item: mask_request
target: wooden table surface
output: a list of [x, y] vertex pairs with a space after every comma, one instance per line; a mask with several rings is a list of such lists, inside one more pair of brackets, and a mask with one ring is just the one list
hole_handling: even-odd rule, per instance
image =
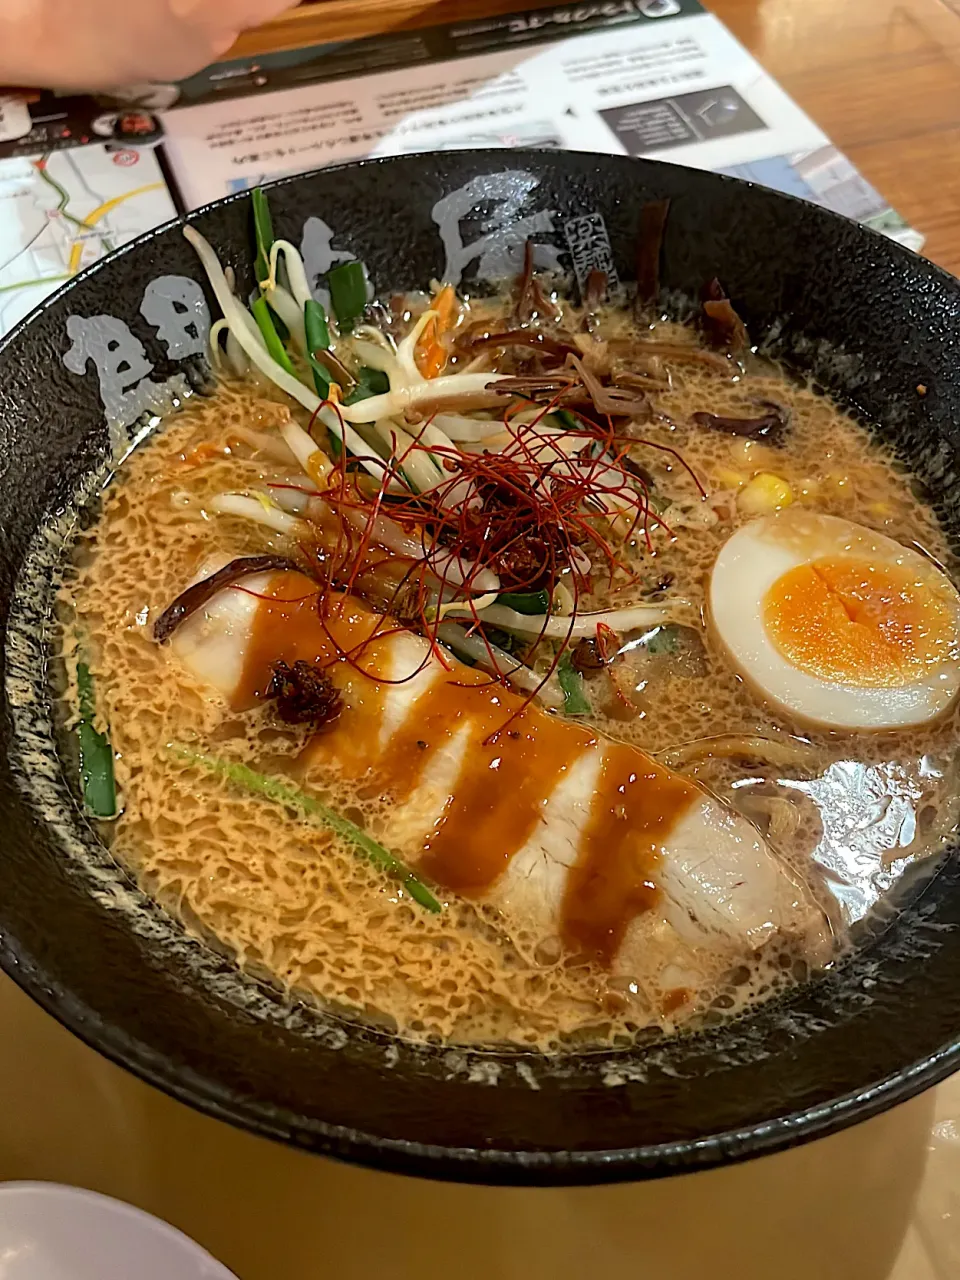
[[[899, 211], [927, 237], [925, 252], [934, 260], [960, 276], [960, 0], [714, 0], [710, 7]], [[317, 0], [297, 8], [268, 26], [244, 35], [235, 47], [234, 56], [327, 41], [347, 40], [379, 31], [401, 29], [538, 6], [539, 0]]]

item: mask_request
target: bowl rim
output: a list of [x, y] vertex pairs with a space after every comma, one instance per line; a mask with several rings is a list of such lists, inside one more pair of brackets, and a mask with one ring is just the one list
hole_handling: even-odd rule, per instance
[[381, 1136], [357, 1126], [306, 1118], [284, 1107], [251, 1102], [242, 1105], [204, 1078], [178, 1068], [125, 1033], [121, 1035], [91, 1008], [68, 993], [60, 996], [22, 956], [14, 956], [5, 936], [0, 939], [0, 968], [37, 1004], [89, 1048], [174, 1099], [243, 1130], [318, 1154], [384, 1171], [458, 1183], [517, 1186], [590, 1185], [659, 1178], [770, 1155], [811, 1140], [826, 1137], [871, 1118], [943, 1081], [960, 1067], [960, 1035], [909, 1067], [821, 1104], [797, 1110], [754, 1124], [723, 1130], [707, 1137], [587, 1151], [533, 1150], [438, 1144]]
[[[814, 1106], [781, 1114], [771, 1119], [694, 1138], [605, 1149], [575, 1151], [449, 1146], [379, 1135], [361, 1127], [308, 1118], [285, 1107], [230, 1095], [210, 1079], [171, 1062], [141, 1040], [109, 1024], [88, 1004], [46, 980], [41, 965], [4, 931], [0, 936], [0, 969], [46, 1012], [89, 1047], [175, 1099], [236, 1126], [291, 1145], [387, 1171], [457, 1182], [531, 1186], [594, 1184], [660, 1177], [750, 1159], [841, 1131], [935, 1085], [960, 1067], [960, 1030], [933, 1053], [877, 1081]], [[810, 202], [748, 180], [639, 157], [531, 148], [512, 150], [489, 148], [458, 153], [493, 165], [562, 164], [566, 155], [604, 167], [664, 171], [748, 189], [760, 189], [793, 206], [810, 207]], [[177, 227], [201, 222], [209, 213], [248, 200], [249, 190], [234, 192], [165, 221], [93, 263], [45, 298], [0, 340], [0, 358], [53, 306], [102, 270]], [[951, 274], [896, 240], [821, 206], [813, 206], [825, 227], [854, 225], [912, 272], [953, 288], [960, 287]], [[437, 153], [425, 152], [361, 159], [280, 177], [260, 184], [270, 192], [336, 172], [407, 166]]]

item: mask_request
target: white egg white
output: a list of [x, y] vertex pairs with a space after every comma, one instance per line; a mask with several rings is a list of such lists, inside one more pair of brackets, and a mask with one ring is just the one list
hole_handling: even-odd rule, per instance
[[883, 535], [846, 520], [795, 507], [756, 520], [738, 530], [721, 549], [711, 575], [708, 597], [711, 626], [737, 669], [768, 700], [797, 719], [839, 729], [874, 730], [902, 728], [930, 721], [947, 710], [960, 689], [960, 654], [952, 652], [915, 681], [896, 687], [873, 687], [826, 679], [800, 670], [780, 653], [764, 625], [764, 600], [775, 583], [791, 569], [826, 558], [854, 557], [874, 565], [905, 568], [951, 608], [960, 625], [960, 596], [946, 577], [929, 559]]

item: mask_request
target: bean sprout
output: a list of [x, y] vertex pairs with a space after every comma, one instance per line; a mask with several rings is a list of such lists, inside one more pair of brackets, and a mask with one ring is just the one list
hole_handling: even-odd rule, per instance
[[284, 535], [295, 536], [302, 530], [302, 521], [283, 511], [263, 494], [262, 498], [232, 493], [224, 493], [215, 496], [206, 503], [208, 509], [223, 515], [230, 515], [257, 523]]
[[[483, 622], [519, 634], [561, 639], [594, 638], [598, 624], [620, 631], [626, 631], [689, 619], [693, 612], [693, 604], [688, 600], [676, 598], [659, 604], [639, 605], [622, 609], [578, 614], [571, 618], [552, 615], [528, 615], [517, 612], [504, 605], [493, 605], [484, 611]], [[473, 617], [475, 621], [479, 621], [470, 602], [455, 604], [447, 613]]]
[[182, 232], [196, 250], [232, 333], [251, 362], [278, 387], [322, 420], [327, 428], [349, 449], [368, 472], [378, 478], [382, 475], [383, 465], [369, 457], [369, 452], [360, 437], [345, 424], [331, 408], [325, 407], [317, 395], [276, 363], [264, 348], [255, 321], [230, 291], [219, 260], [209, 243], [193, 226], [186, 225]]

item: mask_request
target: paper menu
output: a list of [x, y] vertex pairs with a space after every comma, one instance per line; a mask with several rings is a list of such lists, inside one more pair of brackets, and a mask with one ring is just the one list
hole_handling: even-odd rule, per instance
[[361, 75], [351, 74], [367, 42], [319, 47], [250, 64], [237, 63], [184, 83], [181, 104], [164, 115], [167, 156], [188, 208], [268, 179], [363, 156], [470, 147], [540, 146], [652, 157], [741, 176], [800, 195], [866, 222], [917, 249], [923, 239], [899, 217], [721, 23], [694, 0], [611, 0], [597, 4], [570, 4], [414, 33], [370, 38], [379, 70]]
[[815, 201], [918, 248], [923, 242], [720, 22], [695, 0], [585, 0], [416, 31], [402, 31], [218, 64], [179, 84], [134, 86], [115, 92], [116, 101], [42, 91], [0, 97], [0, 335], [81, 267], [177, 213], [266, 180], [360, 157], [468, 147], [547, 147], [648, 156], [737, 175]]

